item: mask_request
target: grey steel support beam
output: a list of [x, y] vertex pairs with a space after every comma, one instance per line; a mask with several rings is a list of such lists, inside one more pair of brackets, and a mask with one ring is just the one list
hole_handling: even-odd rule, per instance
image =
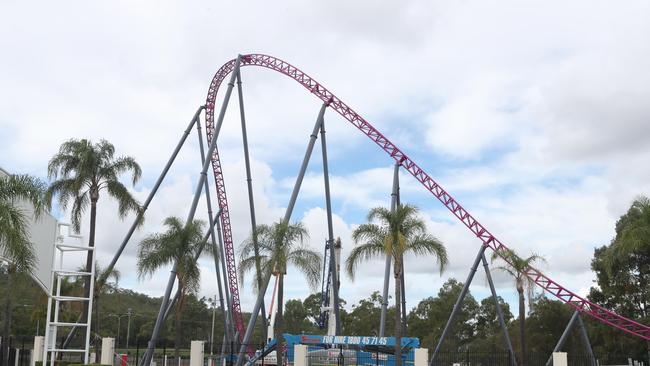
[[332, 289], [334, 300], [334, 309], [329, 310], [334, 312], [336, 324], [335, 325], [335, 335], [340, 335], [341, 330], [339, 304], [339, 282], [337, 270], [336, 253], [333, 230], [332, 211], [329, 176], [326, 136], [325, 126], [323, 117], [320, 128], [322, 157], [323, 161], [323, 169], [325, 196], [328, 228], [328, 244], [330, 247], [330, 270], [332, 282]]
[[[176, 279], [176, 274], [179, 262], [175, 261], [169, 276], [167, 285], [156, 321], [142, 363], [143, 366], [149, 366], [151, 362], [156, 343], [161, 330], [164, 317], [164, 313], [168, 305], [172, 289]], [[235, 78], [240, 66], [241, 60], [241, 55], [239, 55], [236, 60], [233, 72], [230, 79], [222, 107], [218, 118], [216, 124], [213, 138], [206, 154], [210, 158], [216, 148], [218, 137], [223, 121], [227, 107], [234, 85]], [[207, 159], [203, 165], [190, 209], [185, 224], [185, 228], [193, 221], [204, 184], [207, 178], [207, 172], [211, 159]]]
[[582, 317], [578, 316], [578, 325], [580, 329], [581, 337], [583, 345], [585, 348], [590, 358], [590, 362], [592, 366], [596, 366], [597, 362], [591, 346], [591, 343], [587, 332], [586, 327], [582, 319]]
[[[256, 231], [257, 229], [253, 191], [252, 184], [252, 177], [250, 165], [248, 142], [245, 115], [241, 77], [241, 72], [237, 72], [237, 86], [241, 125], [246, 175], [249, 204], [249, 209], [252, 229], [251, 231], [255, 256], [256, 260], [255, 264], [256, 268], [256, 277], [258, 284], [258, 288], [261, 288], [262, 282], [262, 274], [259, 259], [260, 257]], [[260, 308], [262, 318], [264, 339], [268, 339], [266, 317], [264, 300], [262, 300], [262, 304]]]
[[494, 302], [495, 302], [495, 307], [499, 323], [503, 333], [505, 342], [510, 356], [511, 366], [517, 366], [516, 358], [516, 354], [515, 354], [504, 318], [502, 309], [499, 303], [498, 298], [487, 261], [483, 253], [482, 258], [481, 258], [486, 275]]
[[[380, 316], [380, 323], [379, 336], [381, 337], [385, 336], [385, 330], [386, 318], [388, 303], [388, 296], [390, 278], [391, 262], [391, 255], [387, 253], [385, 261], [385, 268], [384, 281], [382, 295], [382, 304]], [[394, 167], [393, 181], [391, 195], [391, 211], [394, 212], [399, 204], [399, 162], [397, 162]], [[401, 279], [401, 284], [403, 287], [404, 283]], [[396, 301], [400, 301], [402, 299], [396, 299]], [[402, 293], [404, 292], [402, 287]]]
[[[309, 141], [291, 196], [282, 222], [289, 223], [302, 182], [310, 159], [318, 132], [323, 122], [324, 114], [329, 102], [323, 104], [320, 110]], [[244, 354], [252, 336], [258, 314], [272, 274], [270, 272], [265, 275], [262, 287], [259, 289], [258, 296], [249, 321], [238, 355], [236, 366], [241, 366], [244, 361]]]
[[[596, 366], [597, 362], [591, 346], [591, 343], [587, 333], [585, 325], [582, 319], [578, 310], [575, 310], [568, 324], [555, 347], [553, 352], [559, 352], [563, 347], [567, 339], [570, 334], [572, 329], [577, 323], [580, 333], [582, 342], [588, 355], [590, 359], [590, 363], [592, 366]], [[552, 353], [546, 363], [547, 366], [552, 365]]]
[[[571, 318], [554, 349], [553, 348], [553, 353], [560, 351], [564, 345], [572, 329], [576, 322], [579, 318], [579, 312], [577, 309], [573, 314]], [[552, 353], [546, 363], [547, 366], [552, 365]]]
[[200, 113], [206, 106], [200, 106], [195, 113], [174, 150], [171, 155], [148, 196], [142, 206], [140, 211], [126, 235], [116, 253], [104, 272], [104, 275], [98, 281], [104, 281], [115, 265], [122, 253], [135, 230], [138, 226], [143, 216], [165, 177], [192, 129], [193, 126], [199, 118]]
[[[401, 293], [401, 300], [402, 304], [401, 308], [402, 328], [402, 335], [403, 337], [407, 336], [407, 318], [405, 288], [405, 268], [403, 267], [400, 277]], [[396, 210], [401, 204], [400, 199], [399, 170], [401, 165], [401, 161], [395, 163], [394, 174], [393, 188], [393, 192], [395, 199], [395, 208], [392, 210]], [[404, 266], [403, 255], [401, 259], [402, 266]]]
[[[222, 273], [222, 278], [224, 278], [226, 304], [228, 309], [227, 314], [227, 318], [224, 320], [228, 323], [229, 334], [235, 334], [229, 339], [232, 341], [237, 341], [237, 335], [235, 332], [234, 324], [234, 320], [232, 314], [232, 301], [227, 279], [227, 270], [225, 260], [220, 261]], [[217, 220], [216, 225], [217, 230], [218, 248], [213, 246], [213, 250], [218, 252], [221, 258], [225, 258], [224, 246], [222, 233], [220, 220]]]
[[[226, 342], [233, 338], [230, 332], [229, 323], [224, 303], [224, 290], [222, 286], [222, 282], [219, 267], [219, 261], [224, 259], [223, 255], [218, 250], [217, 252], [216, 235], [214, 229], [215, 224], [220, 220], [219, 216], [221, 215], [222, 210], [220, 207], [217, 214], [213, 219], [212, 212], [212, 206], [209, 185], [209, 180], [206, 178], [204, 186], [204, 191], [209, 220], [211, 245], [212, 247], [213, 257], [218, 288], [220, 307], [224, 321], [224, 333], [226, 337]], [[204, 149], [203, 136], [201, 128], [200, 120], [197, 120], [197, 132], [201, 161], [202, 165], [204, 165], [207, 158]], [[222, 357], [225, 350], [222, 344]], [[205, 239], [204, 243], [208, 241]], [[224, 276], [224, 282], [226, 279]]]
[[385, 337], [385, 329], [386, 317], [388, 302], [388, 294], [390, 277], [391, 263], [391, 256], [387, 253], [385, 260], [385, 272], [383, 288], [382, 295], [382, 304], [380, 316], [380, 322], [379, 337]]
[[431, 358], [429, 365], [433, 366], [436, 358], [440, 351], [442, 345], [446, 337], [453, 325], [456, 316], [468, 291], [470, 285], [476, 272], [477, 268], [483, 257], [486, 248], [483, 244], [480, 249], [471, 268], [466, 281], [460, 294], [455, 304], [451, 314], [448, 320]]

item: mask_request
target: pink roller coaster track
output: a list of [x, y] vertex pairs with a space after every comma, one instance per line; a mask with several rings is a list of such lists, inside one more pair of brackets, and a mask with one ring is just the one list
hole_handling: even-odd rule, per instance
[[[275, 57], [259, 54], [242, 55], [241, 66], [258, 66], [267, 68], [291, 77], [324, 102], [332, 101], [328, 105], [378, 145], [392, 158], [398, 162], [446, 207], [455, 216], [488, 247], [500, 255], [509, 249], [496, 238], [431, 177], [400, 149], [351, 108], [312, 78], [295, 67]], [[650, 340], [650, 327], [626, 318], [595, 304], [565, 288], [535, 268], [529, 266], [524, 273], [539, 286], [562, 301], [584, 314], [588, 315], [601, 322], [646, 340]], [[228, 282], [232, 299], [233, 315], [236, 329], [243, 338], [245, 328], [243, 322], [236, 273], [234, 251], [228, 206], [222, 168], [217, 149], [215, 151], [212, 160], [219, 206], [222, 210], [221, 221], [223, 232], [228, 275]], [[222, 66], [215, 75], [211, 83], [206, 100], [207, 138], [210, 143], [214, 133], [214, 111], [216, 94], [223, 80], [234, 68], [236, 60], [233, 59]]]

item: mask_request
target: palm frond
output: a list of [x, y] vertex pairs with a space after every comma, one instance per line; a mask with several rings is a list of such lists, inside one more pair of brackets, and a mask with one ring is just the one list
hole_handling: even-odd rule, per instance
[[131, 194], [125, 186], [120, 182], [116, 180], [111, 180], [106, 182], [106, 187], [107, 191], [111, 196], [117, 200], [118, 204], [118, 213], [120, 218], [126, 217], [130, 212], [137, 213], [140, 211], [141, 207], [139, 203]]
[[354, 247], [346, 261], [346, 269], [349, 276], [353, 281], [357, 268], [362, 261], [366, 261], [370, 259], [381, 257], [385, 254], [385, 249], [383, 241], [375, 240], [371, 240]]

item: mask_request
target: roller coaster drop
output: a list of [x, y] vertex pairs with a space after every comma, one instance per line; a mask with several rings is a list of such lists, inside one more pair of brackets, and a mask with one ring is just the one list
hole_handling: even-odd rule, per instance
[[[483, 262], [487, 270], [484, 251], [489, 248], [504, 259], [509, 249], [480, 223], [414, 161], [367, 121], [336, 96], [301, 70], [275, 57], [259, 54], [248, 54], [229, 61], [218, 70], [213, 78], [208, 91], [205, 106], [200, 107], [197, 111], [146, 201], [141, 214], [145, 211], [194, 123], [198, 123], [201, 111], [205, 108], [208, 149], [201, 174], [187, 222], [193, 219], [201, 192], [207, 185], [206, 171], [211, 163], [215, 180], [219, 213], [215, 223], [219, 232], [220, 252], [224, 254], [221, 269], [217, 268], [217, 277], [222, 272], [227, 288], [225, 295], [229, 308], [227, 322], [231, 322], [236, 336], [241, 343], [240, 356], [250, 350], [246, 346], [250, 341], [257, 316], [263, 309], [263, 298], [270, 280], [270, 273], [264, 279], [257, 277], [261, 290], [253, 310], [251, 319], [245, 329], [241, 313], [241, 307], [235, 263], [235, 256], [230, 217], [222, 166], [216, 143], [230, 97], [237, 80], [240, 106], [252, 222], [254, 228], [254, 207], [252, 196], [250, 170], [241, 85], [240, 69], [244, 66], [257, 66], [270, 69], [292, 78], [321, 100], [323, 104], [314, 128], [284, 219], [288, 223], [319, 129], [324, 139], [323, 115], [327, 107], [334, 110], [379, 146], [396, 162], [397, 166], [406, 170], [432, 194], [483, 243], [465, 285], [469, 285], [479, 263]], [[567, 330], [577, 321], [581, 324], [579, 314], [585, 314], [600, 322], [640, 338], [650, 341], [650, 327], [619, 315], [588, 300], [565, 288], [535, 268], [527, 267], [524, 274], [546, 291], [576, 310]], [[170, 306], [171, 290], [175, 280], [176, 263], [170, 274], [169, 281], [159, 315], [142, 365], [149, 365], [160, 329]], [[230, 77], [219, 113], [215, 118], [216, 97], [221, 84], [230, 73]], [[136, 226], [135, 222], [108, 268], [113, 268]], [[329, 181], [325, 170], [326, 202], [329, 207]], [[454, 317], [455, 310], [451, 315], [440, 342], [450, 327]], [[326, 170], [327, 165], [325, 143], [322, 138], [324, 166]], [[566, 337], [566, 330], [556, 349], [560, 347]], [[333, 240], [330, 226], [329, 244]], [[431, 360], [432, 365], [438, 349], [436, 349]], [[333, 297], [338, 298], [338, 291], [334, 290]], [[238, 365], [243, 362], [243, 357], [239, 357]], [[209, 193], [206, 188], [205, 192], [209, 201]], [[333, 284], [339, 280], [333, 277]], [[462, 294], [456, 305], [462, 301]]]

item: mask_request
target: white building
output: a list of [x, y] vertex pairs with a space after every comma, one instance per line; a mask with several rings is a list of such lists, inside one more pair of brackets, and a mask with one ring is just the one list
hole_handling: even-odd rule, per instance
[[[32, 274], [32, 276], [38, 285], [42, 287], [45, 292], [49, 293], [49, 289], [51, 282], [52, 270], [52, 260], [55, 248], [54, 245], [57, 235], [57, 221], [49, 212], [45, 212], [36, 220], [33, 215], [34, 210], [32, 206], [26, 202], [18, 202], [17, 204], [23, 211], [26, 215], [29, 225], [28, 231], [32, 242], [36, 250], [37, 258], [37, 263]], [[12, 175], [1, 167], [0, 167], [0, 179]], [[0, 253], [0, 259], [4, 259], [1, 252]]]

